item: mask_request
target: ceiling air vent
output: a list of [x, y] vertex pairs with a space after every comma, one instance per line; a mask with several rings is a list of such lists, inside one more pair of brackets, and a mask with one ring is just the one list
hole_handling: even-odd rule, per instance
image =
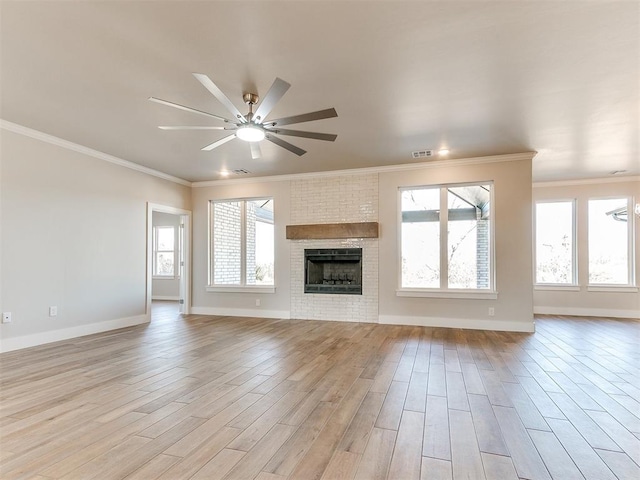
[[238, 175], [245, 175], [251, 173], [251, 172], [245, 169], [241, 168], [242, 169], [236, 169], [232, 171], [233, 174]]
[[433, 155], [433, 151], [431, 150], [419, 150], [421, 151], [416, 151], [412, 152], [412, 156], [414, 159], [432, 157]]

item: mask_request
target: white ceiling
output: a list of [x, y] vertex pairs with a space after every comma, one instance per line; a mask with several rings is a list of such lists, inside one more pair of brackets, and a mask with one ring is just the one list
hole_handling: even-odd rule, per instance
[[[1, 118], [191, 181], [219, 179], [219, 170], [245, 168], [257, 176], [412, 163], [412, 150], [450, 148], [452, 159], [536, 150], [533, 175], [537, 181], [608, 176], [613, 170], [627, 170], [626, 175], [640, 175], [639, 139], [640, 125], [640, 2], [634, 1], [440, 1], [359, 1], [249, 2], [239, 0], [226, 2], [201, 1], [1, 2]], [[149, 102], [149, 95], [228, 117], [227, 111], [190, 73], [206, 73], [244, 113], [241, 93], [252, 90], [263, 96], [277, 76], [293, 85], [268, 117], [275, 118], [335, 107], [340, 117], [290, 126], [297, 129], [339, 134], [335, 143], [292, 137], [282, 138], [309, 151], [301, 157], [263, 141], [263, 159], [252, 161], [248, 144], [236, 139], [208, 153], [199, 149], [226, 134], [218, 131], [161, 131], [157, 125], [219, 125], [218, 121]]]

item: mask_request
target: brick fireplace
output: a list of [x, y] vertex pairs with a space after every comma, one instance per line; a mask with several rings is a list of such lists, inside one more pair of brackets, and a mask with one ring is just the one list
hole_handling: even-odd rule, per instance
[[[291, 244], [291, 318], [378, 323], [378, 238], [330, 238], [321, 239], [289, 240]], [[316, 224], [378, 222], [378, 174], [371, 175], [333, 176], [294, 180], [291, 185], [291, 214], [290, 223], [295, 225]], [[305, 250], [320, 250], [318, 249], [341, 250], [358, 248], [361, 252], [361, 294], [345, 294], [336, 292], [312, 293], [305, 293]], [[341, 281], [339, 272], [335, 272], [338, 276], [336, 280]], [[329, 282], [333, 279], [328, 277]]]

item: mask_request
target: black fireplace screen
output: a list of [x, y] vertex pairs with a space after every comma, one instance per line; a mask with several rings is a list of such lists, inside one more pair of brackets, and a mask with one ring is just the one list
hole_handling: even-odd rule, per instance
[[362, 248], [345, 248], [343, 249], [305, 249], [305, 278], [304, 293], [343, 294], [349, 294], [362, 295]]

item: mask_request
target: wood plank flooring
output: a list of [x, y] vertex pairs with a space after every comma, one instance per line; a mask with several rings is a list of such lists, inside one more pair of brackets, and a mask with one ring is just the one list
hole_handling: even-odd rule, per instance
[[640, 320], [538, 317], [536, 334], [525, 334], [331, 322], [200, 316], [180, 317], [171, 303], [155, 304], [153, 323], [0, 355], [0, 478], [5, 479], [205, 479], [276, 480], [385, 479], [640, 479]]

